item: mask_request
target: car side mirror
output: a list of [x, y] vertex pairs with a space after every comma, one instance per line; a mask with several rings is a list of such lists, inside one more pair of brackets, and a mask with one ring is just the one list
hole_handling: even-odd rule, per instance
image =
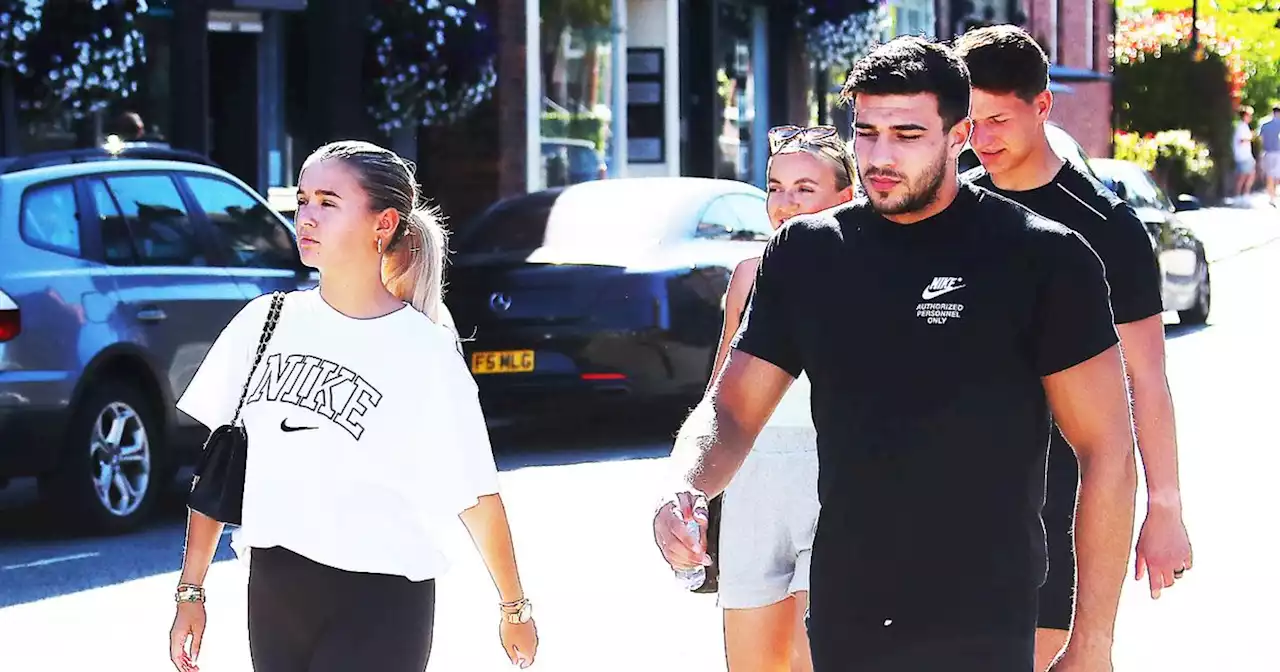
[[1201, 202], [1196, 196], [1188, 194], [1179, 194], [1174, 205], [1175, 212], [1181, 212], [1199, 210], [1203, 207]]

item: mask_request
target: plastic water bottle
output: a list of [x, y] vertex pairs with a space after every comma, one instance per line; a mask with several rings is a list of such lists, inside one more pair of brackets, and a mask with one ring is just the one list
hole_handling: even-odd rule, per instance
[[[705, 567], [700, 566], [686, 570], [676, 570], [675, 574], [686, 590], [692, 591], [701, 587], [706, 579], [706, 574]], [[686, 534], [695, 541], [700, 539], [701, 531], [698, 522], [694, 519], [690, 518], [685, 525]]]

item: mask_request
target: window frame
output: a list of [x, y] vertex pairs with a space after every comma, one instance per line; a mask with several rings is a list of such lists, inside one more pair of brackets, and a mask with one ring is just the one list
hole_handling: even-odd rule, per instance
[[[159, 176], [167, 178], [176, 190], [183, 206], [200, 254], [209, 262], [218, 261], [217, 248], [203, 222], [196, 214], [191, 197], [186, 191], [184, 183], [178, 179], [175, 171], [162, 169], [107, 171], [81, 176], [82, 179], [99, 179], [104, 182], [117, 208], [126, 221], [133, 244], [135, 253], [134, 264], [128, 268], [218, 268], [218, 263], [207, 263], [197, 266], [181, 264], [162, 264], [148, 263], [139, 246], [140, 238], [128, 223], [128, 216], [124, 214], [119, 198], [110, 185], [110, 179]], [[100, 216], [94, 203], [94, 214]], [[105, 252], [100, 259], [105, 263]]]
[[[19, 200], [17, 227], [20, 239], [28, 246], [65, 257], [75, 259], [92, 260], [91, 254], [96, 250], [95, 241], [89, 233], [85, 224], [86, 201], [85, 196], [78, 183], [79, 176], [42, 181], [28, 185], [22, 190]], [[71, 187], [76, 209], [74, 215], [76, 222], [79, 245], [79, 250], [73, 251], [52, 245], [28, 235], [25, 216], [27, 201], [33, 192], [56, 187], [66, 185]]]
[[[94, 260], [105, 265], [115, 268], [141, 268], [146, 266], [139, 263], [140, 255], [136, 238], [124, 215], [118, 199], [107, 183], [107, 178], [116, 173], [97, 173], [81, 176], [78, 181], [92, 212], [96, 240]], [[92, 183], [96, 181], [101, 183], [121, 219], [129, 239], [132, 256], [131, 261], [126, 264], [115, 263], [106, 258], [106, 250], [105, 237], [102, 231], [103, 214], [92, 194]]]
[[188, 179], [194, 177], [220, 182], [240, 191], [275, 215], [275, 210], [253, 191], [221, 175], [197, 171], [172, 171], [172, 177], [189, 211], [193, 222], [198, 228], [203, 242], [208, 249], [207, 256], [212, 262], [211, 267], [242, 270], [294, 271], [304, 268], [308, 271], [313, 270], [302, 266], [295, 231], [278, 215], [274, 216], [277, 225], [281, 227], [288, 236], [292, 250], [293, 265], [285, 267], [259, 266], [245, 266], [233, 264], [231, 259], [218, 242], [218, 228], [200, 202]]
[[[724, 194], [721, 198], [727, 198], [731, 200], [731, 208], [733, 200], [741, 201], [744, 208], [747, 200], [756, 201], [751, 207], [758, 208], [757, 219], [764, 222], [765, 227], [763, 231], [759, 231], [764, 237], [759, 240], [738, 240], [731, 237], [734, 242], [766, 242], [772, 237], [774, 230], [770, 221], [767, 209], [767, 198], [762, 198], [753, 194], [741, 192]], [[757, 232], [750, 222], [742, 220], [742, 213], [735, 207], [734, 211], [741, 226], [739, 230]]]
[[[746, 240], [736, 239], [732, 236], [739, 231], [755, 231], [742, 221], [737, 208], [733, 204], [732, 199], [737, 198], [747, 198], [756, 199], [760, 198], [750, 193], [738, 192], [727, 192], [717, 194], [706, 203], [699, 211], [694, 226], [692, 237], [696, 240], [732, 242], [767, 242], [768, 236], [763, 241], [754, 239]], [[727, 231], [728, 237], [713, 237], [700, 234], [701, 227], [708, 213], [722, 201], [724, 201], [723, 205], [732, 216], [737, 225]], [[759, 199], [761, 208], [763, 213], [765, 206], [765, 199]], [[767, 235], [772, 237], [772, 227]]]

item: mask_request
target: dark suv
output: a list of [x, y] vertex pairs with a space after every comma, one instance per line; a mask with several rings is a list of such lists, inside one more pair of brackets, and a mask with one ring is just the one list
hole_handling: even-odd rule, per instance
[[156, 496], [197, 453], [203, 433], [195, 421], [173, 407], [220, 330], [247, 301], [266, 292], [313, 286], [317, 277], [299, 262], [292, 230], [249, 186], [200, 157], [160, 147], [143, 146], [116, 151], [90, 150], [0, 159], [0, 486], [15, 477], [39, 476], [41, 495], [79, 527], [108, 532], [127, 530], [143, 520]]

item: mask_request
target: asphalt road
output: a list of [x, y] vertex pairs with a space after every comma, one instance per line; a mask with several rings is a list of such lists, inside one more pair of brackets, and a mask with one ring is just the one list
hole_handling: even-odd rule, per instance
[[[1280, 265], [1280, 244], [1258, 239], [1249, 251], [1217, 254], [1214, 269], [1215, 307], [1208, 328], [1169, 327], [1169, 371], [1176, 401], [1186, 517], [1195, 548], [1196, 568], [1176, 587], [1154, 602], [1137, 582], [1129, 581], [1123, 599], [1115, 656], [1116, 670], [1262, 670], [1275, 663], [1270, 639], [1280, 628], [1280, 587], [1270, 576], [1280, 547], [1280, 503], [1274, 484], [1280, 461], [1274, 426], [1280, 376], [1280, 316], [1273, 291]], [[543, 642], [536, 669], [557, 672], [723, 670], [722, 642], [713, 598], [681, 593], [651, 546], [648, 524], [672, 429], [670, 422], [629, 428], [595, 425], [523, 440], [501, 441], [502, 483], [528, 593], [534, 601]], [[27, 504], [30, 493], [20, 486], [0, 494], [0, 671], [167, 670], [166, 639], [182, 542], [183, 510], [179, 487], [166, 499], [155, 521], [141, 532], [123, 537], [69, 539], [52, 532]], [[493, 589], [460, 525], [449, 541], [458, 558], [452, 572], [439, 582], [436, 643], [430, 670], [484, 672], [510, 669], [497, 645]], [[224, 545], [208, 578], [210, 627], [201, 664], [209, 672], [249, 671], [244, 624], [245, 571]]]

